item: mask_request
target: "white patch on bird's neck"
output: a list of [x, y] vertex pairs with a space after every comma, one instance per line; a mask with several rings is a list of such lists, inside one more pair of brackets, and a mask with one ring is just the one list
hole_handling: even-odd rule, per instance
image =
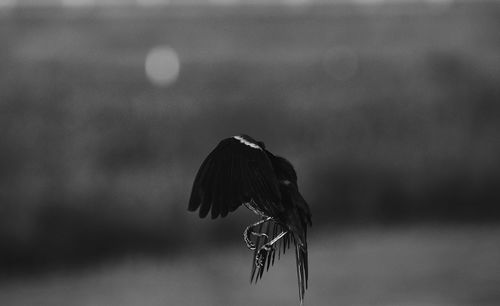
[[258, 145], [254, 143], [247, 140], [241, 136], [233, 136], [233, 138], [250, 147], [255, 149], [259, 149], [262, 150], [262, 148]]

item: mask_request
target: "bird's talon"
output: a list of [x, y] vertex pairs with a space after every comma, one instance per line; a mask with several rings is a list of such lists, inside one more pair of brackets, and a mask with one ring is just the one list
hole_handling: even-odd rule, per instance
[[272, 248], [273, 247], [266, 244], [259, 250], [255, 258], [256, 262], [256, 264], [258, 267], [262, 267], [264, 264], [264, 260], [268, 253]]
[[269, 240], [269, 236], [267, 234], [263, 233], [262, 232], [259, 236], [266, 238], [266, 240]]
[[255, 244], [253, 243], [249, 240], [245, 240], [247, 247], [251, 250], [255, 250], [256, 248]]
[[260, 268], [261, 267], [265, 264], [263, 264], [263, 259], [264, 255], [260, 253], [263, 253], [261, 252], [262, 250], [256, 255], [255, 259], [256, 261], [256, 266]]
[[248, 232], [249, 229], [247, 228], [244, 232], [243, 234], [244, 240], [247, 246], [250, 250], [255, 250], [256, 248], [255, 244], [251, 241], [249, 237]]
[[256, 264], [259, 268], [260, 267], [263, 265], [263, 255], [261, 251], [263, 250], [260, 250], [257, 254], [255, 260], [256, 258]]

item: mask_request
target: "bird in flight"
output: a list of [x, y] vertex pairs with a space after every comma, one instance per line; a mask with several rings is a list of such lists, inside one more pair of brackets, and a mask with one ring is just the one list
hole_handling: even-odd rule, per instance
[[275, 155], [266, 149], [264, 143], [257, 141], [246, 135], [238, 135], [222, 140], [206, 158], [199, 169], [193, 184], [188, 210], [193, 211], [199, 210], [199, 217], [204, 218], [210, 213], [213, 220], [219, 216], [224, 217], [243, 205], [259, 216], [259, 221], [247, 227], [243, 233], [244, 239], [248, 248], [254, 251], [251, 276], [251, 282], [261, 278], [267, 263], [267, 269], [274, 264], [276, 250], [280, 258], [282, 248], [284, 253], [290, 246], [290, 241], [295, 245], [295, 251], [300, 304], [302, 304], [305, 291], [307, 288], [308, 276], [307, 227], [312, 225], [309, 206], [299, 192], [297, 182], [297, 175], [291, 163], [284, 158]]

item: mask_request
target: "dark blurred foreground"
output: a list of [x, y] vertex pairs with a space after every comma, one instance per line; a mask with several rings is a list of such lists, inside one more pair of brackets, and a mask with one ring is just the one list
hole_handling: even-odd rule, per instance
[[[23, 9], [0, 15], [0, 268], [6, 273], [93, 262], [107, 255], [142, 252], [171, 254], [188, 251], [193, 245], [239, 241], [244, 225], [255, 218], [240, 211], [226, 220], [201, 220], [185, 211], [192, 181], [200, 163], [221, 138], [244, 132], [265, 142], [269, 149], [290, 159], [296, 165], [303, 194], [313, 210], [314, 233], [329, 233], [338, 227], [415, 223], [497, 223], [500, 219], [500, 120], [500, 4], [483, 2], [453, 4], [445, 9], [422, 5], [349, 6], [308, 7], [303, 9], [255, 8], [183, 8], [159, 10], [84, 10], [72, 11]], [[179, 53], [181, 68], [178, 80], [168, 88], [154, 87], [143, 74], [146, 52], [158, 45], [168, 45]]]
[[[394, 230], [361, 230], [332, 234], [327, 233], [317, 234], [310, 241], [310, 285], [305, 298], [305, 305], [368, 306], [408, 305], [425, 306], [499, 306], [500, 262], [499, 226], [457, 228], [419, 227]], [[26, 279], [20, 278], [7, 283], [0, 283], [0, 303], [10, 306], [39, 305], [62, 305], [79, 306], [94, 305], [121, 306], [144, 305], [153, 306], [176, 305], [194, 306], [199, 305], [215, 306], [222, 305], [298, 305], [294, 257], [287, 253], [255, 286], [249, 283], [251, 262], [250, 253], [242, 244], [237, 247], [195, 248], [181, 256], [170, 258], [149, 259], [140, 257], [132, 257], [83, 271], [57, 273]]]

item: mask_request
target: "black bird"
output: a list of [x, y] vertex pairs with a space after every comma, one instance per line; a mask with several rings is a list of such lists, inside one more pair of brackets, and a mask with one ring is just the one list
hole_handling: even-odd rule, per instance
[[[312, 225], [310, 209], [298, 190], [296, 173], [291, 163], [284, 158], [274, 155], [266, 149], [264, 143], [257, 141], [245, 134], [223, 139], [207, 157], [202, 164], [195, 178], [190, 198], [188, 210], [193, 211], [199, 210], [199, 216], [204, 219], [210, 212], [212, 219], [223, 217], [237, 209], [242, 204], [261, 217], [259, 221], [247, 227], [243, 235], [248, 248], [255, 251], [252, 266], [251, 281], [261, 278], [267, 261], [267, 270], [274, 262], [276, 251], [280, 257], [282, 245], [284, 252], [290, 245], [290, 240], [295, 244], [297, 273], [299, 289], [299, 299], [302, 304], [308, 280], [307, 235], [307, 227]], [[253, 242], [250, 236], [256, 237]]]

